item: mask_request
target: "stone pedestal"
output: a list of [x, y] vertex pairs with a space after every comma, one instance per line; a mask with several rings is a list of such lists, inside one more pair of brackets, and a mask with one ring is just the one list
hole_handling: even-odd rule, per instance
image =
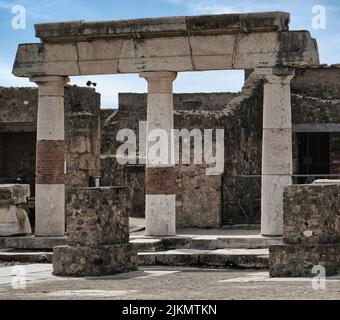
[[[172, 131], [174, 127], [173, 108], [173, 82], [178, 74], [172, 72], [147, 72], [140, 75], [148, 81], [147, 123], [147, 148], [146, 181], [146, 236], [172, 236], [176, 235], [176, 188], [175, 165], [172, 160], [172, 155], [174, 151], [174, 140]], [[155, 150], [162, 147], [159, 157], [156, 154]], [[156, 140], [160, 138], [160, 141]]]
[[36, 179], [35, 214], [35, 235], [43, 237], [57, 237], [64, 236], [65, 230], [65, 186], [64, 182], [65, 166], [65, 146], [64, 142], [65, 138], [64, 127], [64, 87], [69, 79], [65, 77], [54, 76], [52, 77], [40, 77], [32, 78], [31, 81], [35, 82], [39, 88], [37, 123]]
[[19, 185], [0, 185], [0, 236], [7, 236], [28, 235], [32, 233], [32, 232], [27, 212], [22, 206], [27, 203], [27, 199], [30, 195], [30, 185]]
[[315, 276], [317, 275], [312, 273], [315, 266], [321, 266], [325, 268], [326, 276], [328, 276], [340, 273], [340, 203], [339, 199], [340, 191], [340, 184], [314, 184], [310, 185], [295, 185], [287, 187], [284, 192], [284, 198], [283, 205], [284, 209], [283, 232], [283, 245], [271, 246], [269, 259], [270, 275], [274, 277], [292, 276], [292, 277]]
[[129, 206], [127, 197], [128, 189], [121, 187], [109, 187], [105, 188], [90, 188], [74, 189], [68, 194], [67, 223], [67, 229], [68, 235], [67, 246], [54, 247], [53, 270], [53, 274], [57, 275], [72, 276], [97, 276], [129, 271], [137, 269], [137, 255], [129, 243], [129, 223], [128, 210]]

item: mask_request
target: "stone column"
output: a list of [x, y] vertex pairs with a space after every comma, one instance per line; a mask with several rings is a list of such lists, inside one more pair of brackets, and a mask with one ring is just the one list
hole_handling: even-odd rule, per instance
[[39, 88], [39, 93], [37, 123], [36, 169], [35, 225], [35, 235], [43, 237], [53, 237], [64, 236], [65, 232], [65, 186], [64, 181], [65, 167], [64, 124], [64, 87], [68, 81], [68, 77], [52, 76], [38, 77], [30, 79], [37, 84]]
[[[140, 75], [148, 81], [147, 125], [146, 168], [146, 236], [172, 236], [176, 234], [176, 194], [175, 171], [175, 166], [172, 162], [171, 155], [174, 151], [173, 144], [172, 130], [174, 126], [173, 109], [173, 82], [176, 78], [177, 74], [173, 72], [147, 72]], [[162, 138], [158, 144], [165, 152], [157, 159], [153, 155], [153, 150], [158, 142], [149, 140], [153, 136], [157, 136], [161, 129], [162, 131]]]
[[263, 115], [263, 133], [262, 156], [262, 167], [261, 224], [261, 233], [265, 236], [282, 236], [283, 230], [283, 188], [292, 184], [293, 165], [292, 146], [292, 130], [291, 107], [291, 99], [290, 82], [294, 74], [294, 70], [285, 68], [286, 69], [263, 69], [257, 70], [257, 73], [261, 73], [265, 75]]

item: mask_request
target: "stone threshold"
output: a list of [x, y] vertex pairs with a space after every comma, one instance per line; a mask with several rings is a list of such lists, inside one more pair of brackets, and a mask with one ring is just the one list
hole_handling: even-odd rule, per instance
[[282, 238], [273, 238], [263, 237], [260, 235], [182, 235], [174, 237], [168, 237], [156, 238], [136, 236], [131, 235], [130, 241], [135, 247], [138, 252], [150, 252], [163, 251], [177, 249], [211, 250], [228, 249], [264, 249], [269, 248], [269, 246], [282, 244]]
[[176, 266], [191, 266], [217, 268], [238, 268], [261, 269], [268, 269], [268, 263], [269, 253], [268, 249], [232, 249], [210, 250], [181, 249], [177, 250], [173, 250], [158, 252], [150, 252], [138, 253], [139, 266], [153, 266], [157, 265]]
[[[231, 249], [209, 250], [185, 249], [175, 249], [177, 250], [172, 250], [153, 252], [138, 252], [138, 262], [139, 266], [154, 266], [158, 265], [171, 266], [191, 266], [212, 268], [239, 268], [262, 269], [268, 269], [268, 263], [269, 253], [268, 249]], [[53, 259], [53, 252], [19, 252], [4, 250], [0, 252], [0, 261], [4, 262], [25, 263], [51, 263]]]
[[[130, 234], [130, 242], [138, 252], [148, 252], [163, 251], [177, 249], [195, 249], [212, 250], [233, 248], [234, 249], [262, 249], [267, 248], [272, 245], [277, 245], [282, 244], [282, 238], [273, 238], [263, 237], [258, 234], [235, 234], [223, 235], [203, 234], [206, 230], [201, 230], [201, 234], [183, 234], [172, 237], [146, 237], [142, 235]], [[66, 245], [66, 237], [43, 237], [27, 236], [25, 237], [6, 237], [0, 238], [0, 249], [36, 250], [51, 251], [56, 246]]]

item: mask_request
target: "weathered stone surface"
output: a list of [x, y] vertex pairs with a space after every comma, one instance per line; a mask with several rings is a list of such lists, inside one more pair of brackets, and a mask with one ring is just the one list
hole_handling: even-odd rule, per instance
[[[110, 116], [103, 123], [102, 130], [103, 134], [102, 153], [107, 155], [102, 157], [102, 179], [103, 185], [128, 185], [132, 192], [132, 204], [134, 208], [131, 212], [143, 212], [145, 187], [144, 165], [118, 165], [114, 156], [119, 145], [115, 138], [119, 129], [128, 128], [137, 133], [139, 121], [146, 121], [146, 94], [121, 94], [119, 96], [119, 109]], [[175, 167], [176, 175], [176, 211], [177, 227], [218, 227], [221, 222], [221, 176], [206, 176], [206, 164], [198, 165], [188, 165], [180, 164]], [[206, 94], [199, 93], [195, 94], [174, 94], [174, 116], [176, 129], [200, 129], [223, 128], [220, 117], [226, 104], [236, 97], [236, 93], [214, 93]]]
[[334, 184], [314, 184], [312, 185], [295, 185], [287, 187], [284, 192], [284, 198], [283, 202], [284, 206], [284, 227], [283, 238], [286, 244], [319, 244], [340, 243], [340, 202], [339, 197], [340, 189], [340, 185]]
[[317, 269], [313, 270], [314, 267], [321, 266], [325, 268], [326, 272], [326, 276], [331, 276], [340, 272], [340, 243], [336, 244], [313, 244], [309, 245], [299, 244], [293, 245], [287, 244], [270, 246], [269, 264], [270, 276], [273, 277], [305, 277], [316, 276], [318, 272]]
[[319, 65], [319, 60], [316, 42], [307, 31], [289, 31], [289, 14], [280, 12], [268, 13], [219, 15], [128, 20], [124, 21], [89, 22], [85, 21], [43, 24], [36, 25], [37, 34], [42, 40], [43, 44], [23, 44], [19, 46], [13, 71], [16, 76], [48, 75], [72, 75], [126, 73], [135, 73], [153, 71], [184, 71], [242, 69], [249, 69], [259, 67]]
[[17, 184], [15, 185], [0, 185], [0, 236], [27, 235], [32, 233], [32, 232], [27, 212], [22, 205], [27, 203], [27, 199], [30, 195], [30, 185], [23, 185]]
[[188, 32], [196, 34], [201, 34], [215, 32], [228, 33], [244, 31], [253, 31], [257, 32], [266, 31], [277, 31], [288, 30], [290, 17], [289, 13], [281, 12], [267, 12], [265, 13], [231, 14], [178, 17], [152, 18], [130, 20], [95, 22], [79, 21], [43, 24], [37, 24], [35, 28], [37, 36], [45, 42], [55, 42], [56, 39], [65, 41], [74, 40], [82, 41], [84, 38], [93, 40], [97, 37], [101, 38], [107, 36], [125, 38], [129, 38], [137, 33], [141, 36], [158, 37], [167, 35], [181, 34]]
[[68, 233], [67, 246], [60, 246], [54, 248], [53, 266], [55, 275], [74, 276], [98, 276], [128, 271], [137, 269], [137, 259], [136, 252], [129, 243], [128, 196], [127, 198], [128, 189], [124, 187], [108, 187], [104, 188], [82, 188], [70, 190], [67, 212], [67, 229]]
[[3, 185], [0, 185], [0, 205], [14, 204], [14, 205], [26, 203], [28, 199], [26, 198], [30, 196], [30, 186], [28, 185], [14, 184], [5, 185], [7, 184]]
[[287, 276], [296, 277], [309, 276], [316, 275], [317, 271], [313, 267], [320, 266], [326, 269], [326, 277], [340, 272], [340, 204], [339, 200], [340, 184], [314, 184], [312, 185], [295, 185], [287, 187], [284, 191], [284, 197], [283, 204], [284, 208], [283, 239], [284, 245], [278, 245], [270, 246], [270, 256], [269, 260], [270, 274], [273, 277]]
[[129, 240], [129, 230], [128, 209], [129, 207], [127, 193], [127, 188], [121, 187], [108, 187], [106, 188], [87, 188], [70, 190], [68, 197], [67, 220], [68, 244], [72, 246], [78, 245], [85, 246], [114, 245], [112, 244], [127, 243]]
[[12, 236], [27, 235], [32, 233], [30, 223], [28, 217], [27, 211], [22, 208], [18, 205], [0, 205], [0, 236]]
[[[330, 100], [335, 99], [339, 100], [340, 98], [339, 82], [340, 82], [340, 66], [326, 66], [328, 65], [315, 68], [297, 69], [295, 70], [296, 74], [292, 81], [292, 85], [291, 88], [293, 93], [299, 95], [303, 95], [305, 98], [310, 97], [318, 98], [326, 100]], [[319, 117], [325, 116], [322, 112]], [[303, 108], [308, 107], [304, 105]], [[339, 116], [339, 113], [336, 115]]]
[[[100, 132], [99, 127], [100, 105], [100, 95], [92, 89], [81, 87], [69, 86], [65, 88], [65, 136], [67, 173], [65, 180], [67, 187], [85, 187], [89, 186], [89, 176], [100, 176]], [[2, 107], [0, 109], [0, 150], [5, 150], [0, 159], [0, 176], [5, 177], [35, 177], [37, 104], [38, 92], [37, 88], [6, 88], [0, 87], [0, 103]], [[31, 191], [33, 197], [34, 195], [34, 190], [31, 185]], [[81, 148], [77, 146], [81, 142]]]
[[9, 248], [21, 250], [45, 250], [49, 251], [54, 248], [52, 247], [66, 245], [66, 237], [44, 237], [26, 236], [21, 237], [9, 237], [3, 238], [3, 243], [0, 244], [5, 248]]
[[55, 247], [53, 253], [53, 274], [61, 276], [101, 276], [118, 273], [136, 270], [138, 265], [137, 257], [136, 253], [130, 244], [120, 244], [100, 246], [63, 246]]

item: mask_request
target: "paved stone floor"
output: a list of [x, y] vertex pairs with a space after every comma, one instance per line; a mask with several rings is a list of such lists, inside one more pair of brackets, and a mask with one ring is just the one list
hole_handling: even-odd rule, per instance
[[[263, 272], [248, 270], [213, 270], [209, 269], [156, 267], [142, 268], [137, 272], [97, 278], [66, 278], [51, 276], [52, 266], [49, 264], [32, 264], [23, 266], [0, 266], [0, 299], [125, 299], [183, 299], [187, 300], [204, 299], [340, 299], [340, 276], [328, 278], [326, 282], [326, 289], [318, 290], [313, 289], [311, 279], [302, 278], [296, 279], [270, 279], [267, 272]], [[13, 289], [13, 285], [19, 287], [25, 284], [25, 289]], [[26, 282], [21, 282], [24, 273], [26, 273]], [[16, 278], [13, 274], [17, 274]]]

